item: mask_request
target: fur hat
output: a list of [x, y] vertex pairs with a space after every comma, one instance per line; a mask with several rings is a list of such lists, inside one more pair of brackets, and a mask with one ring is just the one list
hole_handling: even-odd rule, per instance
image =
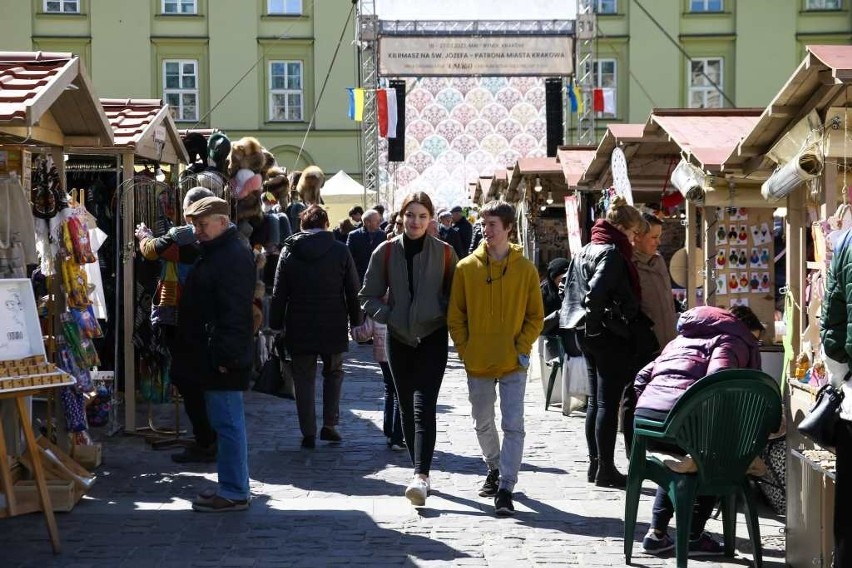
[[314, 204], [321, 203], [321, 195], [320, 190], [324, 182], [324, 175], [321, 169], [316, 166], [309, 166], [302, 171], [297, 185], [297, 189], [301, 201], [309, 205]]
[[263, 147], [255, 137], [246, 136], [231, 144], [231, 151], [228, 160], [228, 172], [229, 176], [233, 176], [239, 169], [249, 169], [256, 173], [262, 173], [266, 160]]
[[198, 161], [204, 161], [207, 154], [207, 142], [202, 134], [196, 132], [192, 132], [185, 135], [182, 141], [189, 158], [189, 163], [192, 164]]

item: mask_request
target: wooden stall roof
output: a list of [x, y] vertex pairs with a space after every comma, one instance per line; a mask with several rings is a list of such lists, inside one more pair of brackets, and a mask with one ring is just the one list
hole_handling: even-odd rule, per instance
[[566, 183], [570, 187], [576, 187], [583, 174], [596, 155], [596, 149], [593, 147], [580, 146], [574, 147], [566, 146], [558, 147], [557, 154], [557, 159], [561, 166]]
[[[115, 146], [130, 148], [138, 155], [144, 158], [172, 163], [179, 161], [188, 163], [188, 157], [179, 133], [169, 111], [169, 107], [159, 99], [117, 99], [105, 98], [100, 100], [114, 132], [115, 138]], [[156, 147], [153, 142], [156, 127], [163, 127], [166, 141], [163, 155], [158, 156]]]
[[775, 97], [763, 111], [756, 124], [732, 152], [725, 162], [725, 167], [729, 169], [740, 168], [746, 172], [762, 169], [771, 169], [775, 165], [764, 156], [782, 136], [813, 110], [821, 111], [840, 101], [852, 98], [852, 45], [815, 45], [807, 47], [804, 59]]
[[609, 124], [596, 150], [595, 155], [577, 183], [585, 185], [591, 184], [598, 180], [608, 170], [610, 157], [613, 149], [624, 144], [642, 142], [645, 124]]
[[94, 94], [91, 83], [79, 58], [70, 53], [40, 52], [0, 52], [0, 127], [7, 138], [20, 141], [30, 139], [55, 145], [84, 145], [96, 147], [112, 145], [113, 133], [103, 109]]
[[509, 178], [508, 191], [515, 191], [523, 177], [533, 175], [546, 176], [562, 174], [562, 167], [558, 162], [556, 157], [528, 157], [524, 158], [519, 158], [515, 165]]
[[757, 122], [762, 109], [756, 108], [746, 109], [702, 109], [701, 114], [696, 114], [695, 109], [680, 109], [655, 111], [650, 117], [645, 129], [645, 134], [654, 136], [662, 132], [678, 145], [685, 154], [691, 155], [702, 169], [717, 172], [722, 170], [725, 160], [742, 139], [749, 133]]

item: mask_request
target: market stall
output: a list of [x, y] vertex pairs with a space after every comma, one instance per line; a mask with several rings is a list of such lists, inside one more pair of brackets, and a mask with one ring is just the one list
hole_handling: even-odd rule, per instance
[[[3, 411], [5, 436], [0, 453], [9, 455], [11, 460], [3, 456], [0, 477], [4, 494], [2, 511], [9, 516], [41, 509], [46, 515], [55, 552], [60, 547], [52, 512], [52, 501], [61, 499], [64, 489], [49, 496], [45, 477], [69, 484], [67, 505], [72, 506], [92, 484], [87, 472], [74, 465], [65, 453], [43, 436], [36, 440], [32, 432], [30, 396], [47, 392], [45, 387], [57, 387], [58, 395], [48, 397], [49, 413], [56, 413], [60, 433], [69, 432], [72, 438], [57, 435], [57, 440], [66, 450], [72, 440], [71, 449], [91, 443], [85, 418], [84, 395], [93, 389], [89, 370], [97, 359], [92, 340], [100, 334], [93, 310], [84, 266], [93, 262], [85, 216], [78, 203], [69, 197], [64, 177], [63, 148], [76, 144], [106, 148], [113, 143], [112, 131], [79, 59], [68, 53], [32, 53], [0, 52], [0, 82], [3, 101], [0, 112], [0, 192], [5, 198], [5, 207], [0, 208], [0, 257], [0, 276], [6, 309], [20, 313], [4, 316], [4, 325], [19, 325], [21, 329], [8, 332], [1, 346], [3, 404], [13, 403], [17, 412]], [[27, 506], [17, 506], [19, 483], [24, 483], [20, 464], [34, 476], [38, 497]], [[23, 454], [17, 423], [19, 419], [25, 435], [27, 454]], [[47, 421], [48, 436], [53, 430], [53, 423]], [[49, 458], [42, 468], [43, 457]]]
[[[108, 384], [111, 399], [108, 429], [111, 434], [123, 428], [119, 410], [124, 407], [123, 427], [128, 434], [136, 431], [136, 393], [149, 402], [161, 402], [169, 398], [162, 354], [153, 341], [141, 339], [151, 333], [146, 322], [137, 321], [137, 313], [150, 313], [149, 303], [156, 281], [150, 270], [135, 261], [134, 227], [142, 221], [159, 235], [181, 221], [179, 188], [176, 183], [180, 166], [188, 162], [187, 154], [167, 105], [158, 99], [99, 99], [114, 134], [114, 144], [108, 147], [94, 147], [77, 143], [66, 148], [65, 173], [68, 187], [82, 196], [82, 201], [110, 243], [99, 256], [100, 271], [107, 276], [97, 305], [106, 336], [99, 349], [103, 369], [119, 378], [120, 389]], [[154, 429], [150, 416], [145, 431]], [[123, 390], [124, 396], [119, 398], [119, 390]]]
[[852, 46], [809, 46], [803, 61], [761, 115], [753, 128], [726, 161], [726, 167], [737, 168], [750, 177], [765, 179], [760, 191], [770, 206], [783, 208], [786, 263], [785, 305], [784, 310], [785, 378], [790, 386], [785, 393], [787, 413], [787, 563], [791, 566], [830, 566], [833, 541], [834, 459], [830, 448], [820, 448], [798, 434], [797, 426], [812, 405], [816, 391], [824, 381], [819, 358], [819, 324], [820, 302], [831, 251], [832, 232], [852, 227], [852, 215], [847, 214], [849, 203], [849, 177], [852, 154], [850, 111], [852, 96]]

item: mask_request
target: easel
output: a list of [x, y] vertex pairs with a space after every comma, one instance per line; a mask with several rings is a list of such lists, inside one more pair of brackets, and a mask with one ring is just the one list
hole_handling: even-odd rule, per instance
[[[50, 500], [38, 445], [33, 432], [31, 418], [25, 401], [25, 397], [41, 394], [46, 394], [51, 390], [71, 383], [63, 383], [46, 386], [41, 386], [8, 392], [0, 392], [0, 400], [14, 399], [27, 447], [26, 451], [31, 464], [36, 484], [39, 502], [47, 523], [48, 530], [54, 554], [58, 554], [61, 550], [58, 531], [52, 506]], [[0, 517], [9, 517], [28, 512], [19, 510], [16, 504], [13, 482], [7, 456], [7, 451], [3, 426], [0, 420], [0, 469], [0, 486], [6, 498], [6, 507], [0, 511]]]

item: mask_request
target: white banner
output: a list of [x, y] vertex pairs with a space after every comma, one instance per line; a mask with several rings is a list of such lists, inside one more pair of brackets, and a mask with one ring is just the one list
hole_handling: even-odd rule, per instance
[[379, 74], [391, 77], [420, 76], [570, 76], [573, 72], [573, 39], [568, 36], [490, 36], [478, 37], [456, 36], [380, 36], [379, 41]]

